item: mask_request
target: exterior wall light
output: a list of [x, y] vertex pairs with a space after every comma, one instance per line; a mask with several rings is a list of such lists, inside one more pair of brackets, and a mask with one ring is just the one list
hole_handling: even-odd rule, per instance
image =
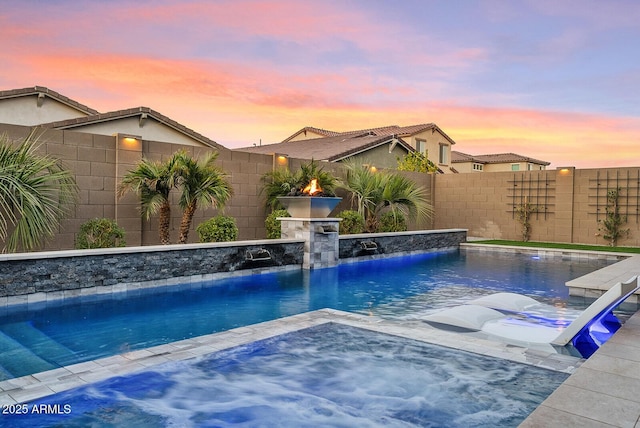
[[273, 168], [274, 170], [278, 168], [288, 168], [289, 164], [289, 159], [288, 155], [279, 153], [274, 153], [273, 156]]
[[561, 167], [557, 168], [559, 174], [563, 176], [567, 176], [572, 174], [575, 169], [575, 167]]

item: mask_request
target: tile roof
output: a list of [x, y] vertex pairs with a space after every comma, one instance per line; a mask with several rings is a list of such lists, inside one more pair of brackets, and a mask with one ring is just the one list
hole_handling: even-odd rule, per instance
[[15, 98], [33, 95], [40, 95], [47, 96], [75, 109], [85, 114], [90, 115], [98, 114], [98, 111], [76, 101], [64, 96], [57, 92], [41, 86], [36, 86], [25, 88], [0, 91], [0, 99], [4, 99]]
[[311, 132], [327, 137], [338, 135], [340, 134], [339, 132], [331, 131], [319, 128], [311, 127], [312, 126], [307, 126], [298, 131], [290, 136], [281, 142], [287, 142], [300, 135], [301, 134], [306, 134], [307, 132]]
[[211, 147], [219, 149], [224, 147], [212, 140], [152, 109], [147, 107], [136, 107], [134, 108], [120, 110], [104, 113], [98, 113], [89, 116], [42, 124], [40, 126], [47, 128], [57, 129], [61, 130], [74, 128], [103, 122], [107, 122], [129, 117], [134, 117], [138, 116], [146, 118], [150, 117], [161, 123], [182, 133], [197, 141]]
[[[295, 141], [288, 141], [280, 143], [234, 149], [236, 150], [257, 153], [269, 154], [276, 153], [281, 153], [293, 158], [322, 160], [331, 161], [338, 161], [378, 146], [384, 144], [389, 143], [393, 137], [389, 134], [380, 136], [376, 135], [350, 135], [341, 134], [333, 136]], [[415, 150], [401, 138], [397, 138], [397, 144], [409, 151]]]
[[439, 131], [451, 144], [455, 144], [455, 141], [450, 138], [445, 132], [433, 123], [429, 123], [425, 124], [422, 124], [406, 126], [390, 125], [381, 127], [348, 131], [342, 132], [331, 131], [313, 127], [306, 127], [298, 131], [283, 141], [283, 142], [287, 142], [305, 132], [309, 131], [328, 137], [343, 135], [361, 135], [384, 136], [390, 136], [407, 137], [429, 130]]
[[550, 162], [540, 160], [512, 153], [489, 154], [485, 155], [470, 155], [462, 152], [452, 151], [451, 153], [452, 163], [471, 162], [486, 164], [488, 164], [518, 162], [527, 162], [540, 165], [550, 165]]

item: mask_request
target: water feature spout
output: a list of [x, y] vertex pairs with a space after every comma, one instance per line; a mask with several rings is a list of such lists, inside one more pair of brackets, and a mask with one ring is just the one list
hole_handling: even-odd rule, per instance
[[325, 234], [334, 233], [338, 233], [338, 228], [334, 225], [320, 225], [316, 227], [316, 232], [318, 233]]
[[378, 248], [378, 244], [372, 241], [360, 241], [361, 248], [366, 251], [376, 251]]
[[248, 261], [262, 261], [271, 260], [272, 256], [270, 252], [266, 249], [262, 248], [255, 250], [247, 250], [245, 254], [245, 260]]

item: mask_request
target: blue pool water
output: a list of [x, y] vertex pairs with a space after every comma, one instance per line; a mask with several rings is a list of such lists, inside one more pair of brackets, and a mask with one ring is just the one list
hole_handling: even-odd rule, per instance
[[203, 283], [200, 289], [165, 288], [162, 292], [124, 293], [115, 298], [93, 297], [38, 309], [14, 309], [0, 318], [0, 379], [21, 376], [62, 366], [283, 317], [325, 307], [392, 318], [401, 318], [497, 291], [513, 291], [548, 300], [568, 300], [565, 281], [580, 276], [604, 266], [604, 262], [550, 261], [524, 256], [486, 254], [469, 252], [445, 252], [340, 265], [335, 268], [310, 271], [298, 271], [231, 278]]
[[336, 324], [326, 324], [212, 354], [197, 360], [168, 363], [149, 370], [61, 393], [28, 405], [48, 405], [69, 410], [65, 415], [32, 414], [9, 416], [0, 420], [0, 425], [15, 427], [110, 427], [114, 426], [159, 427], [164, 426], [187, 427], [316, 427], [320, 426], [343, 427], [515, 427], [553, 391], [568, 376], [561, 373], [427, 344], [421, 342]]

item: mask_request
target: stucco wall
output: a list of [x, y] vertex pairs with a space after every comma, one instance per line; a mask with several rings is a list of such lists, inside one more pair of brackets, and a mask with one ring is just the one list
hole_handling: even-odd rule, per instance
[[40, 107], [37, 106], [38, 98], [34, 93], [34, 96], [11, 98], [0, 100], [0, 123], [9, 123], [28, 126], [86, 116], [87, 115], [71, 107], [58, 102], [48, 97], [44, 98]]

